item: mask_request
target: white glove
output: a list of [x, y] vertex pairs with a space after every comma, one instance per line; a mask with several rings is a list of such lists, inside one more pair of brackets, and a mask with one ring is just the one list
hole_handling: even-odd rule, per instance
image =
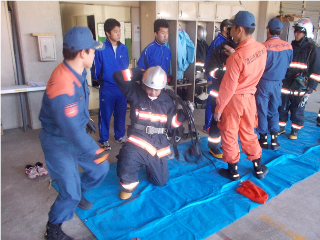
[[189, 108], [191, 112], [192, 114], [194, 110], [194, 108], [193, 104], [189, 101], [188, 100], [187, 105]]

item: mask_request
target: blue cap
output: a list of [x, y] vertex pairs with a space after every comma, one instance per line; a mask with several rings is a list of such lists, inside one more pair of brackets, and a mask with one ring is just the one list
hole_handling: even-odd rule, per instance
[[268, 23], [267, 29], [268, 28], [270, 29], [268, 30], [277, 31], [281, 31], [283, 27], [283, 23], [279, 20], [275, 18], [272, 18]]
[[90, 48], [94, 49], [98, 51], [103, 50], [105, 46], [102, 42], [95, 41], [92, 36], [92, 34], [89, 28], [87, 27], [76, 26], [71, 28], [66, 32], [66, 33], [64, 37], [63, 44], [63, 48], [71, 50], [78, 51], [85, 49], [90, 49]]
[[255, 28], [255, 18], [253, 14], [247, 11], [239, 11], [235, 16], [235, 18], [229, 20], [229, 24], [234, 25], [240, 26], [248, 28]]

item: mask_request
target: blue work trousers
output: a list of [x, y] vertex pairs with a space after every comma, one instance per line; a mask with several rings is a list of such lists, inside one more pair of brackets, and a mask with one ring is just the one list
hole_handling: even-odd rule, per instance
[[256, 98], [256, 102], [258, 115], [258, 125], [257, 132], [260, 134], [267, 134], [269, 129], [269, 133], [279, 133], [279, 114], [278, 109], [281, 104], [281, 93], [282, 81], [272, 81], [261, 79], [257, 86]]
[[[109, 170], [109, 161], [99, 164], [94, 163], [92, 155], [89, 157], [87, 153], [83, 152], [72, 144], [63, 139], [63, 138], [51, 135], [42, 130], [39, 137], [40, 139], [50, 177], [52, 179], [57, 183], [59, 190], [59, 194], [51, 208], [49, 214], [49, 222], [53, 224], [61, 223], [72, 219], [76, 208], [82, 196], [82, 191], [88, 190], [98, 186], [106, 176]], [[79, 176], [78, 165], [83, 169], [83, 174]]]
[[100, 103], [99, 126], [99, 131], [100, 137], [99, 142], [102, 143], [109, 140], [109, 135], [110, 121], [113, 113], [114, 119], [114, 127], [115, 139], [117, 140], [125, 136], [125, 125], [127, 106], [127, 100], [122, 93], [118, 87], [100, 86]]
[[[211, 119], [213, 118], [212, 105], [211, 107], [212, 97], [213, 96], [209, 95], [207, 101], [207, 103], [205, 111], [205, 125], [203, 126], [203, 130], [205, 130], [209, 128], [211, 123]], [[208, 95], [213, 88], [213, 84], [211, 84], [207, 89], [207, 90]]]

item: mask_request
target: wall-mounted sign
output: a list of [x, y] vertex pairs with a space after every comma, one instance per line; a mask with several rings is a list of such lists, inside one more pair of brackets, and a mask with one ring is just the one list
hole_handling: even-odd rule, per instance
[[38, 52], [39, 60], [42, 61], [56, 61], [57, 57], [56, 56], [55, 36], [56, 34], [36, 33], [32, 33], [32, 36], [37, 36], [38, 42]]

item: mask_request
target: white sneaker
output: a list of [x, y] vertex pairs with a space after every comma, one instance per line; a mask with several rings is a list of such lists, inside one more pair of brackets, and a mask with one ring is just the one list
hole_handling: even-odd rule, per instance
[[48, 174], [48, 171], [47, 170], [41, 162], [37, 162], [35, 165], [35, 167], [40, 176], [43, 176]]
[[115, 140], [115, 142], [121, 144], [126, 142], [127, 141], [127, 137], [126, 136], [122, 136], [124, 137], [117, 139], [119, 140]]
[[36, 167], [30, 166], [32, 165], [27, 165], [25, 168], [25, 173], [28, 177], [28, 178], [32, 179], [38, 177], [39, 177], [39, 173], [37, 171]]
[[107, 151], [111, 150], [111, 147], [108, 141], [102, 143], [102, 148]]

